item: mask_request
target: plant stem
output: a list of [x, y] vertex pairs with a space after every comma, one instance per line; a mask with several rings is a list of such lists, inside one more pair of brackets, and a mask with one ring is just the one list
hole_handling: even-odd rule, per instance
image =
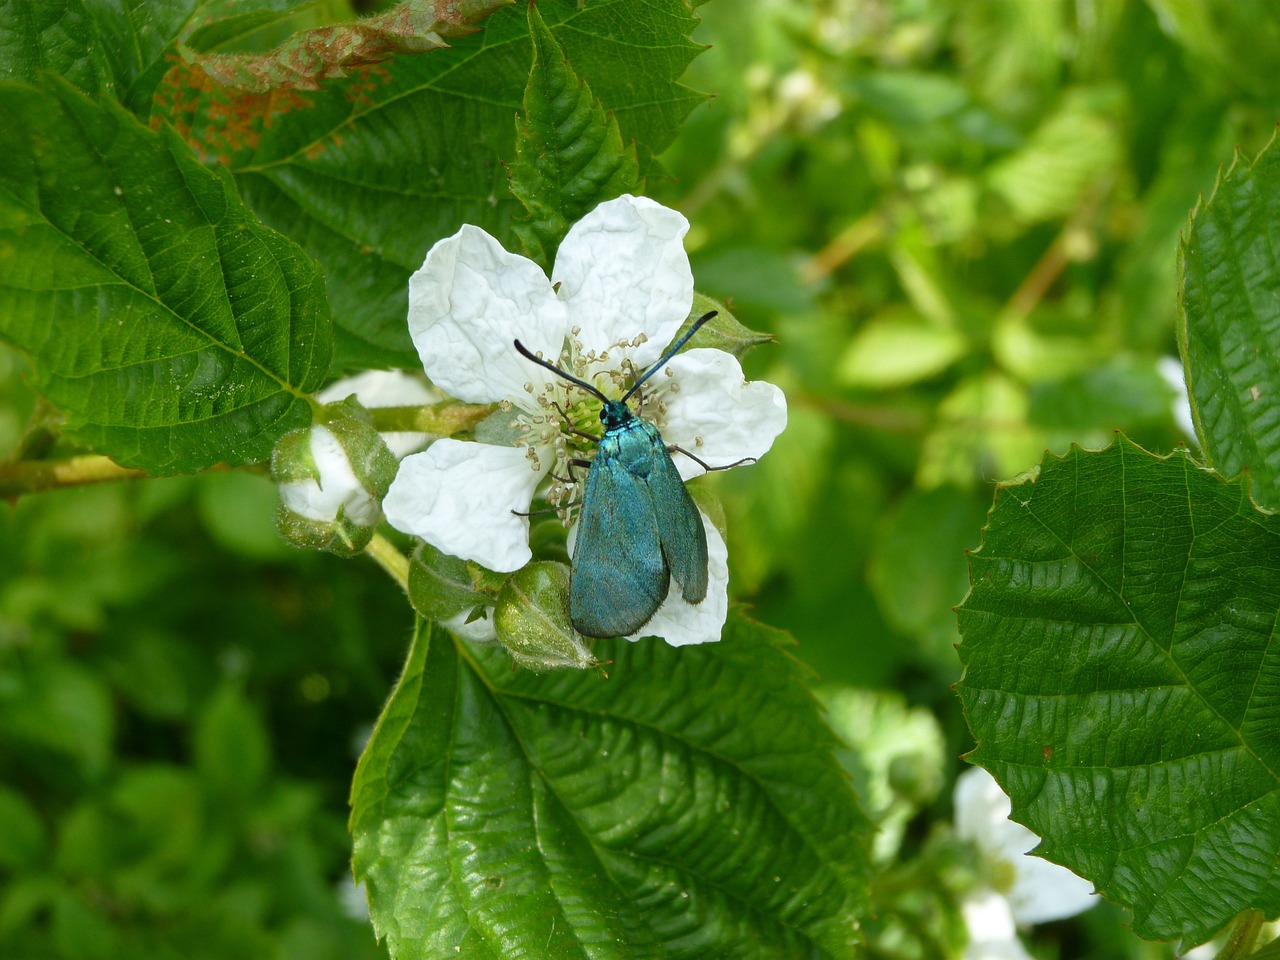
[[497, 409], [495, 404], [469, 404], [452, 403], [441, 405], [386, 407], [369, 409], [375, 429], [381, 432], [410, 432], [427, 433], [439, 436], [449, 436], [471, 429]]
[[407, 593], [408, 589], [409, 560], [385, 537], [380, 533], [375, 533], [373, 538], [365, 548], [365, 552], [381, 566]]
[[1265, 919], [1260, 911], [1251, 909], [1240, 914], [1233, 923], [1226, 943], [1218, 954], [1216, 960], [1235, 960], [1252, 954], [1254, 956], [1275, 955], [1274, 950], [1267, 954], [1267, 947], [1255, 954], [1253, 950], [1256, 939]]
[[12, 499], [24, 494], [45, 491], [57, 488], [126, 479], [136, 479], [148, 476], [144, 471], [120, 466], [104, 455], [83, 455], [60, 460], [24, 460], [0, 465], [0, 498]]

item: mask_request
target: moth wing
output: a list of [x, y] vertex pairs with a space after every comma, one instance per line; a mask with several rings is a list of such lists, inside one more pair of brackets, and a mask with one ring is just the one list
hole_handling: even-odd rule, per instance
[[663, 553], [671, 575], [680, 587], [684, 599], [691, 604], [698, 604], [706, 597], [708, 586], [708, 551], [706, 533], [700, 512], [687, 490], [658, 431], [648, 424], [654, 446], [653, 461], [648, 480]]
[[665, 598], [671, 578], [661, 548], [658, 523], [647, 484], [627, 471], [611, 454], [607, 437], [588, 471], [573, 557], [570, 588], [571, 619], [577, 632], [590, 637], [611, 637], [631, 635], [649, 621]]

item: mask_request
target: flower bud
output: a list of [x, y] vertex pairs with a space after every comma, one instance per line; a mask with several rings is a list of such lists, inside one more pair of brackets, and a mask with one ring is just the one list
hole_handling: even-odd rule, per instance
[[[426, 542], [419, 542], [410, 560], [408, 583], [409, 598], [416, 612], [423, 618], [437, 622], [456, 633], [469, 639], [493, 639], [492, 608], [496, 591], [491, 587], [486, 592], [484, 582], [487, 572], [476, 565], [444, 553]], [[473, 617], [476, 608], [488, 608], [483, 618]], [[481, 618], [487, 622], [479, 626]]]
[[397, 460], [373, 428], [366, 414], [353, 399], [326, 408], [327, 421], [287, 433], [278, 442], [272, 456], [271, 472], [280, 492], [281, 502], [277, 515], [277, 527], [285, 539], [297, 546], [326, 550], [342, 556], [356, 555], [367, 545], [382, 518], [381, 500], [397, 469]]
[[528, 564], [509, 578], [498, 596], [494, 619], [498, 639], [508, 651], [516, 663], [534, 671], [562, 668], [589, 668], [599, 665], [598, 661], [571, 625], [569, 605], [569, 570], [565, 565], [545, 560]]

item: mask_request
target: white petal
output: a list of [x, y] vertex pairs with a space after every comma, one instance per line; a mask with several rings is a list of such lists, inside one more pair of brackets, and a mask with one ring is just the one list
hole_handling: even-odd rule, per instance
[[279, 484], [279, 490], [283, 505], [292, 513], [321, 522], [331, 522], [337, 519], [340, 510], [358, 525], [371, 526], [378, 522], [378, 504], [355, 476], [348, 458], [336, 436], [324, 425], [316, 425], [311, 428], [310, 449], [319, 474], [319, 480], [305, 480]]
[[422, 538], [450, 555], [473, 561], [500, 573], [519, 569], [532, 559], [528, 541], [528, 519], [511, 512], [528, 510], [534, 489], [550, 467], [551, 457], [543, 456], [544, 469], [534, 471], [524, 449], [445, 439], [437, 440], [427, 451], [405, 457], [382, 505], [389, 523], [397, 529]]
[[1017, 936], [1016, 929], [1010, 906], [1004, 898], [992, 891], [983, 891], [967, 899], [960, 905], [969, 937], [962, 960], [1031, 960], [1030, 954], [1025, 950]]
[[485, 642], [496, 641], [497, 637], [494, 619], [494, 607], [486, 607], [482, 616], [470, 622], [466, 620], [471, 615], [471, 610], [465, 610], [455, 616], [442, 621], [440, 625], [461, 638], [477, 642]]
[[322, 389], [317, 395], [319, 402], [327, 404], [341, 401], [354, 394], [363, 406], [370, 409], [382, 407], [421, 405], [440, 402], [445, 398], [422, 379], [420, 374], [413, 374], [400, 370], [368, 370], [359, 374], [337, 380]]
[[559, 249], [551, 278], [559, 284], [558, 295], [567, 306], [569, 326], [581, 327], [579, 338], [586, 349], [599, 352], [623, 339], [632, 339], [644, 332], [648, 342], [625, 353], [641, 369], [656, 361], [689, 314], [693, 295], [693, 279], [683, 241], [690, 225], [682, 215], [646, 198], [625, 195], [600, 205], [571, 228]]
[[1095, 905], [1097, 900], [1091, 884], [1064, 867], [1027, 853], [1039, 843], [1039, 838], [1028, 828], [1009, 819], [1012, 803], [995, 780], [985, 769], [974, 767], [964, 772], [957, 780], [954, 796], [956, 831], [958, 835], [974, 842], [985, 857], [1006, 862], [1013, 867], [1014, 881], [1007, 895], [1014, 917], [1019, 923], [1036, 924], [1075, 915]]
[[705, 516], [701, 515], [708, 542], [708, 594], [700, 604], [691, 605], [682, 598], [679, 586], [672, 580], [666, 600], [650, 620], [641, 630], [626, 639], [634, 641], [644, 637], [660, 637], [673, 647], [719, 641], [727, 617], [728, 595], [727, 547], [718, 530]]
[[[765, 454], [787, 423], [786, 397], [778, 387], [764, 381], [745, 382], [740, 364], [731, 354], [715, 349], [697, 348], [678, 355], [666, 364], [679, 391], [666, 390], [660, 394], [667, 411], [662, 439], [688, 451], [712, 466], [724, 466], [746, 457], [759, 458]], [[689, 457], [674, 454], [672, 458], [684, 479], [703, 474], [703, 468]], [[654, 376], [661, 391], [665, 378], [665, 372]]]
[[567, 328], [564, 306], [556, 298], [543, 271], [531, 260], [506, 252], [496, 240], [477, 227], [465, 225], [453, 236], [440, 241], [429, 251], [422, 267], [410, 277], [408, 322], [411, 335], [431, 382], [460, 400], [479, 403], [510, 399], [518, 402], [527, 396], [522, 385], [537, 378], [538, 369], [516, 353], [512, 342], [518, 338], [529, 350], [551, 357], [559, 356]]

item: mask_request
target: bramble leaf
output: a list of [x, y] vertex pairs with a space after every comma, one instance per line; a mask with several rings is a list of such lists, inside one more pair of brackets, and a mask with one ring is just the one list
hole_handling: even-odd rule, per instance
[[1134, 931], [1149, 938], [1204, 942], [1236, 915], [1252, 906], [1273, 917], [1280, 909], [1280, 723], [1280, 646], [1274, 641], [1280, 608], [1280, 518], [1257, 510], [1242, 481], [1226, 482], [1182, 452], [1158, 459], [1121, 437], [1106, 450], [1046, 458], [1036, 480], [1000, 488], [980, 549], [971, 555], [971, 592], [959, 611], [965, 672], [958, 689], [978, 746], [969, 758], [989, 769], [1013, 800], [1013, 817], [1044, 838], [1036, 852], [1092, 881], [1104, 896], [1132, 910]]
[[528, 20], [534, 54], [523, 101], [523, 113], [517, 121], [516, 158], [510, 169], [510, 189], [527, 210], [527, 218], [515, 225], [528, 257], [547, 267], [553, 262], [556, 250], [571, 226], [599, 203], [630, 192], [638, 192], [640, 177], [634, 145], [624, 146], [615, 116], [607, 114], [588, 86], [574, 71], [534, 5], [528, 7]]
[[331, 347], [328, 309], [320, 271], [293, 243], [261, 225], [242, 204], [225, 172], [204, 169], [172, 131], [150, 132], [117, 105], [90, 101], [63, 81], [50, 77], [47, 91], [12, 83], [0, 85], [0, 151], [7, 159], [0, 172], [0, 337], [30, 353], [39, 390], [67, 412], [69, 431], [84, 443], [126, 465], [159, 474], [189, 473], [220, 463], [235, 465], [266, 459], [280, 434], [310, 421], [309, 394], [327, 373]]
[[869, 827], [832, 753], [837, 742], [772, 630], [732, 619], [723, 642], [675, 650], [659, 643], [615, 641], [595, 646], [610, 675], [572, 669], [540, 675], [518, 670], [497, 645], [457, 646], [443, 631], [421, 624], [402, 677], [358, 766], [352, 792], [355, 876], [366, 884], [375, 928], [396, 958], [541, 956], [583, 958], [854, 956], [858, 920], [866, 908]]
[[[530, 73], [531, 49], [525, 10], [510, 7], [484, 18], [481, 33], [450, 40], [450, 48], [396, 57], [322, 83], [319, 91], [274, 86], [268, 93], [233, 95], [218, 87], [197, 67], [174, 68], [159, 92], [160, 110], [206, 158], [230, 165], [248, 202], [268, 224], [295, 238], [324, 266], [338, 330], [338, 367], [418, 364], [404, 324], [407, 281], [433, 243], [468, 223], [479, 225], [512, 249], [518, 246], [512, 223], [523, 209], [511, 193], [503, 163], [515, 157], [515, 124]], [[684, 0], [658, 0], [640, 5], [623, 0], [541, 0], [537, 9], [573, 67], [617, 121], [623, 143], [635, 142], [642, 170], [653, 166], [652, 156], [670, 143], [687, 113], [704, 99], [676, 80], [700, 48], [687, 38], [697, 22]]]
[[1248, 469], [1253, 478], [1253, 494], [1260, 504], [1275, 510], [1280, 504], [1280, 393], [1276, 388], [1280, 383], [1280, 153], [1273, 140], [1250, 167], [1242, 163], [1238, 155], [1229, 170], [1221, 174], [1212, 197], [1198, 204], [1180, 248], [1182, 288], [1179, 336], [1195, 422], [1202, 448], [1218, 471], [1229, 477]]

